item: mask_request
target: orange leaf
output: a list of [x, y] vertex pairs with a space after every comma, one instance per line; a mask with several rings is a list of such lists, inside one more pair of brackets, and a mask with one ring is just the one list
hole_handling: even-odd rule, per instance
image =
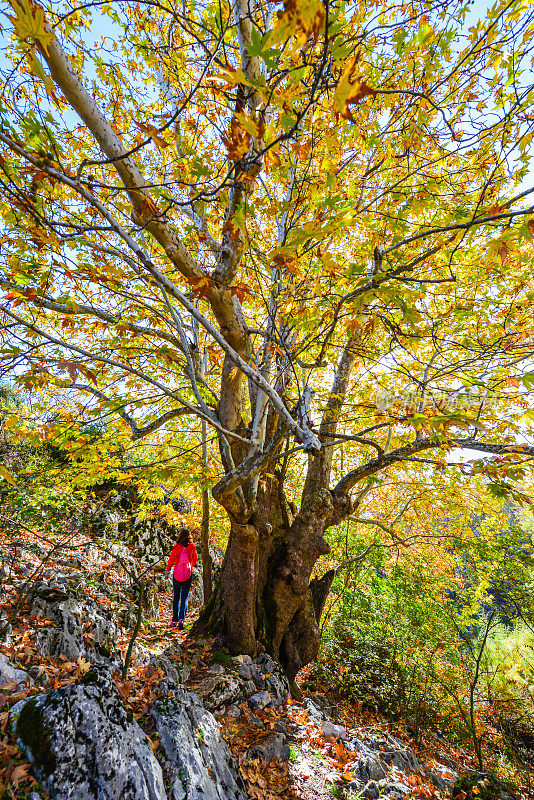
[[19, 784], [30, 777], [29, 773], [30, 765], [26, 763], [24, 764], [20, 764], [16, 766], [11, 775], [11, 780], [17, 790], [19, 785]]
[[333, 746], [333, 749], [339, 761], [347, 761], [350, 757], [346, 749], [340, 743], [336, 742]]
[[160, 214], [160, 210], [156, 203], [149, 197], [145, 196], [142, 201], [140, 211], [143, 218], [155, 216]]
[[355, 122], [349, 107], [350, 105], [358, 103], [366, 97], [376, 95], [377, 91], [368, 85], [362, 77], [356, 77], [357, 65], [360, 57], [359, 53], [348, 60], [347, 64], [338, 84], [333, 100], [333, 110], [351, 122]]

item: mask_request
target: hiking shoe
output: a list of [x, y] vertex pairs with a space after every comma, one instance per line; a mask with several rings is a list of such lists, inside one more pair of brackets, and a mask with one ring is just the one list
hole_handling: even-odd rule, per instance
[[184, 628], [184, 624], [183, 620], [179, 620], [177, 624], [178, 629], [180, 629], [180, 630]]
[[178, 623], [176, 621], [172, 620], [170, 623], [170, 627], [176, 627]]

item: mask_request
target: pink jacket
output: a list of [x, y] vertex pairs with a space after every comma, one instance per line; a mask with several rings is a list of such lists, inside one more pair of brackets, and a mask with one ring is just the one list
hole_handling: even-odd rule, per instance
[[[178, 563], [179, 557], [183, 546], [178, 543], [173, 549], [170, 555], [166, 568], [169, 572], [173, 566]], [[198, 556], [195, 544], [191, 542], [187, 547], [187, 552], [192, 569], [197, 562]]]

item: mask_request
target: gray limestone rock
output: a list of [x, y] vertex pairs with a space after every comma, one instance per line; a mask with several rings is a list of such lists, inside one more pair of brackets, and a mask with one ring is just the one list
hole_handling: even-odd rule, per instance
[[128, 548], [126, 545], [118, 543], [109, 543], [107, 546], [107, 551], [115, 558], [115, 567], [118, 572], [131, 579], [137, 577], [140, 570], [138, 561]]
[[332, 736], [336, 738], [346, 738], [347, 734], [346, 728], [343, 726], [334, 724], [328, 720], [323, 720], [325, 721], [320, 722], [320, 727], [322, 731], [325, 736]]
[[[289, 697], [290, 693], [290, 689], [288, 681], [281, 668], [268, 654], [263, 653], [254, 660], [254, 664], [259, 670], [261, 674], [261, 680], [253, 675], [252, 678], [258, 687], [267, 690], [277, 699], [283, 701]], [[263, 685], [259, 684], [263, 681]]]
[[366, 746], [363, 742], [358, 739], [353, 739], [347, 744], [347, 748], [357, 753], [358, 757], [353, 769], [355, 777], [362, 783], [366, 784], [371, 781], [378, 781], [382, 779], [386, 776], [388, 770], [386, 765], [382, 763], [375, 753]]
[[134, 644], [132, 649], [131, 660], [131, 664], [136, 667], [145, 667], [149, 665], [151, 657], [151, 653], [149, 649], [141, 642], [137, 640]]
[[242, 678], [246, 680], [252, 680], [252, 679], [254, 673], [254, 669], [251, 664], [247, 663], [242, 663], [244, 664], [239, 664], [237, 670], [237, 674]]
[[259, 691], [250, 696], [248, 702], [253, 708], [257, 710], [261, 710], [267, 707], [271, 702], [271, 698], [269, 694], [266, 690], [262, 690], [264, 691]]
[[214, 710], [225, 705], [233, 704], [237, 701], [243, 698], [244, 694], [242, 682], [235, 674], [225, 674], [206, 678], [199, 687], [199, 692], [206, 707], [210, 710]]
[[440, 764], [435, 764], [432, 770], [427, 772], [427, 778], [441, 791], [446, 791], [458, 778], [458, 773], [447, 766]]
[[23, 670], [17, 668], [12, 665], [4, 654], [0, 652], [0, 686], [9, 682], [10, 681], [16, 684], [17, 689], [33, 684], [33, 680], [28, 673]]
[[167, 771], [171, 779], [170, 800], [246, 800], [245, 787], [234, 760], [220, 733], [213, 715], [206, 710], [200, 700], [195, 694], [178, 689], [173, 699], [156, 701], [152, 713], [165, 755]]
[[386, 797], [390, 800], [402, 800], [405, 796], [410, 794], [412, 790], [410, 786], [399, 782], [385, 779], [378, 782], [380, 789], [380, 797]]
[[244, 654], [233, 657], [232, 661], [236, 664], [252, 664], [253, 661], [251, 656], [249, 655]]
[[442, 776], [437, 773], [427, 772], [426, 777], [427, 781], [430, 781], [435, 787], [441, 791], [445, 791], [446, 789], [450, 787], [453, 781], [447, 780]]
[[[0, 609], [0, 639], [6, 646], [10, 646], [12, 639], [12, 626], [9, 622], [5, 611]], [[0, 595], [1, 598], [1, 592]]]
[[324, 714], [319, 707], [311, 698], [305, 697], [302, 701], [302, 705], [306, 709], [311, 720], [318, 723], [326, 718]]
[[76, 684], [22, 701], [12, 710], [12, 719], [19, 741], [33, 764], [37, 777], [50, 797], [59, 800], [166, 800], [162, 771], [145, 734], [124, 707], [116, 687], [103, 671], [92, 670], [85, 676], [84, 683]]
[[415, 771], [419, 769], [419, 764], [411, 748], [405, 745], [399, 740], [388, 734], [381, 731], [373, 731], [365, 735], [365, 744], [379, 755], [380, 759], [390, 767], [394, 766], [403, 771]]
[[70, 595], [67, 590], [55, 585], [39, 582], [33, 587], [30, 598], [30, 612], [32, 616], [51, 619], [57, 623], [57, 627], [42, 628], [36, 632], [37, 644], [42, 655], [64, 655], [73, 660], [81, 656], [93, 663], [107, 662], [115, 651], [119, 631], [112, 613], [92, 600], [82, 600]]
[[168, 647], [159, 655], [152, 654], [150, 658], [150, 665], [163, 671], [163, 681], [167, 690], [173, 690], [175, 686], [180, 686], [188, 679], [191, 670], [189, 665], [186, 661], [179, 643], [174, 643]]
[[367, 800], [377, 800], [380, 795], [380, 788], [377, 782], [373, 780], [367, 783], [357, 796], [358, 799]]
[[256, 686], [253, 681], [249, 680], [243, 682], [243, 692], [245, 697], [247, 697], [256, 692]]
[[246, 758], [251, 760], [256, 758], [269, 763], [274, 759], [281, 761], [287, 761], [290, 756], [290, 748], [287, 742], [286, 736], [281, 732], [269, 734], [259, 742], [246, 750]]
[[254, 683], [257, 690], [264, 690], [266, 686], [266, 682], [260, 670], [253, 665], [251, 672], [251, 679]]

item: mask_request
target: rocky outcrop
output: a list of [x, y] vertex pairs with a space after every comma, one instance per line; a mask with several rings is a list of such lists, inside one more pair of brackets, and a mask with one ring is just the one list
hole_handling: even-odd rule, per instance
[[170, 800], [227, 800], [246, 800], [244, 784], [228, 747], [221, 736], [215, 719], [206, 709], [195, 694], [182, 690], [176, 690], [172, 699], [158, 700], [151, 711], [165, 756], [165, 767], [171, 781]]
[[269, 763], [273, 760], [286, 761], [290, 758], [290, 748], [288, 744], [286, 735], [280, 732], [272, 732], [248, 749], [245, 755], [248, 760], [257, 759], [263, 762]]
[[35, 773], [48, 794], [56, 800], [162, 800], [167, 800], [163, 782], [163, 774], [149, 741], [139, 725], [125, 709], [117, 689], [105, 672], [93, 670], [87, 674], [83, 682], [20, 702], [12, 711], [12, 720], [18, 739], [34, 766]]
[[351, 769], [360, 785], [366, 784], [370, 781], [378, 781], [386, 776], [388, 769], [386, 765], [379, 759], [375, 753], [360, 740], [354, 739], [348, 745], [349, 749], [357, 752], [357, 759], [353, 766], [351, 763]]
[[81, 600], [71, 592], [67, 580], [56, 579], [48, 583], [41, 581], [34, 585], [29, 599], [31, 616], [55, 620], [56, 626], [40, 628], [35, 635], [41, 655], [64, 655], [73, 661], [82, 656], [92, 663], [107, 662], [114, 654], [119, 631], [112, 614], [95, 601], [87, 599]]
[[390, 767], [394, 766], [401, 771], [416, 771], [420, 768], [418, 762], [411, 748], [405, 745], [399, 740], [386, 733], [379, 731], [372, 731], [366, 735], [365, 742], [367, 746], [377, 753], [379, 753], [380, 759]]
[[241, 700], [247, 700], [254, 709], [260, 710], [269, 706], [274, 707], [280, 706], [289, 696], [290, 691], [288, 681], [281, 669], [268, 654], [262, 654], [254, 660], [249, 656], [237, 656], [227, 668], [219, 665], [213, 665], [213, 675], [205, 679], [199, 687], [198, 691], [203, 700], [206, 707], [213, 711], [223, 713], [228, 706], [232, 706]]
[[412, 791], [410, 785], [399, 779], [399, 774], [407, 774], [421, 771], [421, 767], [412, 750], [401, 741], [380, 730], [367, 731], [359, 738], [354, 738], [345, 741], [346, 748], [356, 754], [355, 759], [348, 764], [347, 769], [353, 773], [353, 781], [343, 784], [342, 791], [348, 797], [356, 797], [362, 800], [375, 800], [383, 797], [389, 800], [401, 800]]
[[347, 735], [346, 727], [336, 724], [328, 720], [324, 720], [320, 722], [319, 726], [323, 734], [327, 737], [332, 736], [335, 738], [340, 738], [345, 739]]
[[290, 689], [288, 681], [279, 664], [272, 659], [268, 654], [263, 653], [252, 662], [255, 669], [251, 678], [255, 682], [259, 689], [263, 689], [269, 692], [274, 699], [281, 702], [289, 697], [290, 693]]
[[180, 646], [178, 643], [174, 643], [168, 647], [159, 655], [150, 654], [149, 660], [148, 664], [162, 671], [163, 678], [158, 687], [158, 694], [167, 696], [172, 693], [187, 680], [190, 674], [191, 667], [184, 655]]
[[[219, 711], [221, 714], [226, 707], [244, 698], [245, 694], [245, 690], [243, 682], [233, 675], [222, 674], [209, 677], [203, 680], [198, 687], [198, 693], [207, 708], [211, 711]], [[256, 690], [253, 684], [252, 691]]]
[[426, 772], [426, 779], [430, 781], [436, 788], [443, 792], [447, 791], [458, 778], [458, 773], [443, 765], [437, 764], [431, 770]]
[[0, 686], [11, 683], [15, 685], [17, 689], [21, 689], [26, 686], [33, 684], [33, 680], [28, 673], [23, 670], [17, 668], [12, 665], [4, 654], [0, 652]]
[[[246, 800], [245, 788], [237, 766], [219, 731], [216, 720], [195, 694], [185, 691], [181, 685], [189, 670], [179, 644], [175, 643], [160, 655], [142, 651], [137, 656], [159, 672], [161, 679], [155, 690], [157, 698], [151, 712], [161, 746], [158, 751], [160, 764], [146, 735], [124, 706], [112, 677], [114, 662], [102, 655], [102, 664], [94, 665], [79, 683], [22, 701], [12, 709], [11, 721], [20, 743], [33, 765], [37, 777], [48, 794], [56, 800], [202, 800]], [[78, 654], [89, 654], [81, 622], [91, 621], [97, 633], [102, 631], [102, 621], [81, 613], [79, 600], [60, 588], [46, 584], [35, 587], [32, 597], [32, 611], [58, 621], [58, 628], [44, 629], [43, 646], [63, 653], [71, 658]], [[171, 783], [166, 792], [163, 779], [164, 774]], [[0, 665], [13, 670], [4, 657]], [[280, 750], [283, 741], [272, 744]], [[229, 677], [218, 673], [217, 679]]]

